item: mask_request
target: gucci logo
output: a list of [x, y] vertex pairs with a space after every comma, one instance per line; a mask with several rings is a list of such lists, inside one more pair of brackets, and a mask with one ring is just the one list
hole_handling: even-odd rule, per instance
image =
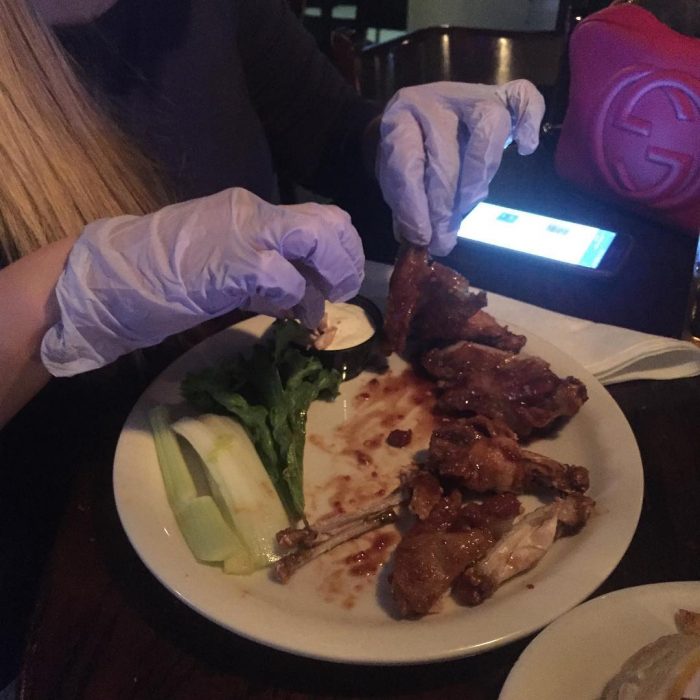
[[594, 155], [598, 166], [608, 186], [619, 195], [658, 208], [669, 208], [688, 203], [700, 194], [700, 81], [679, 72], [638, 65], [624, 69], [612, 79], [609, 91], [599, 114], [594, 141]]

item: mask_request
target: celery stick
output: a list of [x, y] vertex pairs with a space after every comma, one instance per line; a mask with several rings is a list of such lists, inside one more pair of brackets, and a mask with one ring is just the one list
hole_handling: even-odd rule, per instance
[[237, 532], [249, 551], [256, 567], [266, 566], [278, 559], [276, 533], [290, 525], [285, 509], [251, 440], [244, 428], [236, 421], [228, 417], [211, 414], [205, 414], [194, 418], [183, 418], [173, 424], [171, 428], [189, 442], [201, 458], [212, 481], [212, 494], [221, 500], [220, 506], [225, 508]]
[[177, 437], [170, 427], [168, 407], [161, 405], [152, 409], [148, 415], [154, 437], [155, 445], [167, 496], [172, 508], [176, 509], [194, 499], [197, 495], [193, 479], [177, 442]]
[[244, 550], [239, 556], [244, 557], [249, 556], [244, 546], [230, 525], [226, 523], [220, 511], [211, 496], [197, 496], [194, 481], [177, 442], [177, 435], [170, 429], [168, 411], [165, 406], [158, 406], [149, 413], [149, 419], [152, 427], [158, 460], [163, 478], [166, 494], [183, 537], [196, 559], [205, 562], [219, 562], [227, 560], [236, 554], [237, 550]]
[[252, 573], [257, 569], [248, 551], [244, 545], [234, 551], [228, 558], [223, 561], [223, 570], [225, 574], [244, 575]]
[[197, 497], [182, 506], [174, 512], [180, 530], [189, 547], [197, 559], [204, 562], [224, 562], [232, 557], [237, 556], [244, 560], [250, 560], [250, 556], [242, 542], [235, 532], [225, 521], [218, 507], [211, 496], [206, 495]]

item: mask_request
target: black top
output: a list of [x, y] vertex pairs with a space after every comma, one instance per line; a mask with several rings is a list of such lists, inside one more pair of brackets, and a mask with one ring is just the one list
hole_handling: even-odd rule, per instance
[[144, 0], [119, 0], [110, 10], [89, 25], [57, 29], [58, 36], [84, 72], [87, 82], [126, 130], [165, 166], [180, 199], [201, 196], [232, 186], [242, 186], [273, 202], [276, 197], [275, 171], [324, 195], [339, 196], [351, 172], [356, 178], [360, 159], [359, 135], [380, 107], [358, 97], [318, 48], [283, 0]]

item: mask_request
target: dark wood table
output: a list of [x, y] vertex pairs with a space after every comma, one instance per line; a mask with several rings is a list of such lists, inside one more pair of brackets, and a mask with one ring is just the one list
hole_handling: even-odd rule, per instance
[[[89, 439], [45, 573], [22, 667], [20, 697], [29, 700], [92, 698], [99, 700], [134, 698], [276, 698], [425, 698], [496, 699], [507, 674], [530, 638], [482, 655], [445, 663], [405, 667], [355, 667], [315, 661], [280, 652], [249, 642], [202, 618], [168, 592], [143, 566], [126, 538], [117, 517], [111, 483], [111, 456], [122, 422], [131, 404], [127, 399], [105, 412], [92, 426], [100, 436]], [[650, 582], [700, 579], [700, 378], [660, 382], [634, 382], [609, 388], [624, 412], [638, 440], [645, 470], [646, 492], [640, 524], [627, 554], [597, 593]]]
[[[21, 633], [30, 608], [34, 610], [21, 667], [19, 694], [25, 700], [120, 699], [261, 698], [299, 700], [307, 698], [375, 698], [494, 699], [529, 638], [478, 656], [436, 664], [393, 667], [356, 667], [316, 661], [273, 650], [233, 635], [198, 615], [165, 589], [145, 568], [128, 542], [117, 517], [111, 483], [113, 453], [123, 421], [144, 387], [177, 352], [162, 348], [146, 355], [138, 369], [126, 363], [84, 380], [53, 383], [38, 402], [20, 414], [0, 440], [0, 459], [12, 490], [0, 518], [0, 536], [11, 563], [2, 582], [5, 599], [17, 600], [17, 613], [5, 619], [3, 634]], [[568, 313], [667, 335], [679, 335], [683, 323], [695, 241], [618, 209], [587, 199], [556, 180], [548, 166], [546, 146], [538, 159], [507, 159], [492, 190], [513, 205], [532, 200], [554, 213], [573, 207], [582, 215], [623, 228], [635, 236], [635, 251], [622, 275], [605, 286], [564, 277], [548, 277], [503, 264], [500, 259], [450, 258], [480, 286]], [[637, 532], [624, 558], [595, 594], [654, 581], [700, 580], [700, 377], [667, 381], [639, 381], [609, 387], [626, 416], [640, 446], [646, 482], [644, 503]]]

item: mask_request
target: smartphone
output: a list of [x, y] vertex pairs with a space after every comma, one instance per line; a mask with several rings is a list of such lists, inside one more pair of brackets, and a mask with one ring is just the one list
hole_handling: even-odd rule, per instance
[[458, 239], [464, 239], [491, 246], [495, 246], [526, 255], [531, 260], [541, 260], [573, 270], [592, 274], [613, 275], [619, 270], [630, 248], [632, 238], [612, 231], [485, 202], [481, 202], [464, 218], [458, 231]]

